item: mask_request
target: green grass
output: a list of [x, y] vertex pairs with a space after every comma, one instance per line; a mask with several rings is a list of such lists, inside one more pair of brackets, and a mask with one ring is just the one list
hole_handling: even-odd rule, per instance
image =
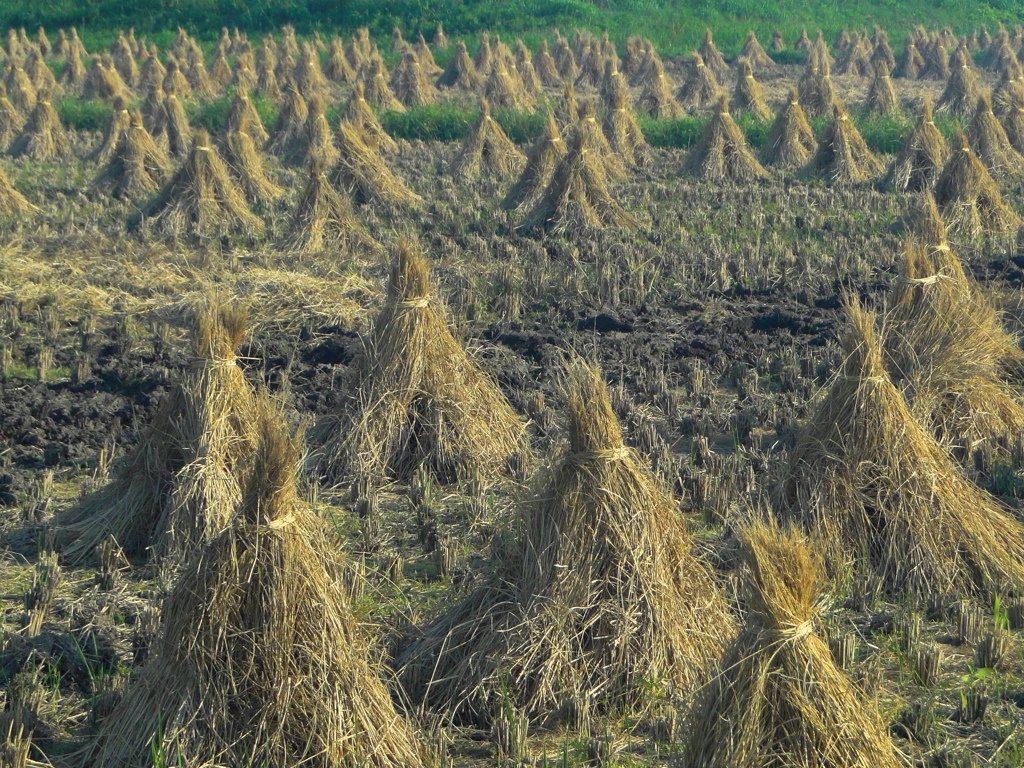
[[[225, 95], [218, 99], [210, 102], [197, 103], [190, 103], [186, 105], [186, 111], [191, 125], [203, 127], [212, 134], [220, 133], [226, 124], [227, 116], [231, 104], [236, 96], [232, 87]], [[264, 126], [268, 131], [273, 129], [279, 112], [278, 107], [269, 100], [259, 94], [249, 97]]]
[[[445, 103], [399, 112], [385, 111], [381, 116], [382, 125], [392, 137], [410, 140], [462, 141], [479, 115], [478, 109], [463, 105]], [[639, 114], [638, 122], [649, 144], [658, 147], [689, 148], [698, 140], [709, 118], [688, 116], [677, 119], [655, 120]], [[875, 117], [854, 113], [852, 117], [868, 146], [876, 152], [893, 154], [899, 150], [916, 119], [908, 115]], [[494, 116], [508, 136], [517, 143], [529, 143], [542, 132], [545, 115], [545, 107], [532, 111], [495, 110]], [[736, 118], [750, 145], [757, 150], [764, 145], [772, 121], [761, 121], [747, 114]], [[959, 124], [953, 119], [939, 117], [936, 121], [938, 129], [948, 138]], [[811, 121], [812, 128], [820, 139], [830, 123], [826, 118]], [[336, 123], [338, 109], [327, 114], [332, 124]]]
[[301, 34], [315, 29], [346, 34], [364, 24], [376, 35], [386, 37], [396, 24], [409, 36], [421, 31], [429, 36], [440, 20], [452, 35], [472, 35], [484, 29], [516, 36], [560, 26], [565, 32], [581, 26], [596, 31], [607, 29], [618, 44], [634, 33], [650, 37], [664, 54], [684, 53], [696, 46], [705, 27], [714, 29], [719, 46], [734, 55], [751, 27], [766, 41], [775, 27], [791, 42], [803, 27], [822, 30], [830, 42], [841, 28], [869, 28], [876, 23], [887, 29], [896, 44], [913, 24], [924, 23], [932, 27], [951, 26], [959, 35], [983, 23], [995, 27], [1000, 21], [1009, 25], [1024, 22], [1024, 6], [1017, 0], [893, 0], [857, 0], [808, 3], [795, 0], [721, 0], [715, 3], [708, 0], [513, 0], [391, 0], [215, 0], [57, 0], [43, 5], [33, 0], [8, 0], [0, 5], [0, 29], [23, 26], [31, 30], [41, 24], [51, 30], [76, 24], [87, 45], [109, 45], [119, 27], [147, 34], [157, 45], [166, 46], [178, 25], [207, 40], [215, 38], [222, 25], [237, 26], [254, 35], [292, 22]]
[[65, 98], [55, 102], [55, 108], [64, 124], [77, 130], [98, 131], [105, 130], [112, 114], [112, 105], [104, 100], [89, 100], [69, 98]]

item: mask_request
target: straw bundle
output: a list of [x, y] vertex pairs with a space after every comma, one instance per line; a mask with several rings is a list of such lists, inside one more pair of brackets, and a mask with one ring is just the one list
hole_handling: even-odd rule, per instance
[[543, 38], [540, 43], [539, 50], [533, 61], [534, 69], [536, 74], [543, 86], [553, 88], [562, 88], [563, 82], [554, 59], [549, 52], [547, 40]]
[[694, 54], [692, 67], [686, 81], [678, 94], [679, 103], [686, 109], [693, 110], [702, 110], [717, 102], [720, 96], [720, 89], [713, 72], [705, 64], [700, 54]]
[[147, 130], [152, 132], [157, 130], [163, 119], [165, 96], [159, 84], [159, 82], [149, 87], [145, 101], [143, 103], [141, 110]]
[[501, 208], [512, 209], [525, 207], [535, 202], [537, 197], [544, 191], [562, 157], [566, 154], [566, 148], [552, 114], [549, 112], [543, 133], [538, 138], [528, 153], [525, 166], [518, 179], [502, 201]]
[[349, 83], [355, 79], [355, 73], [345, 56], [341, 38], [335, 37], [331, 41], [327, 60], [323, 70], [324, 76], [335, 83]]
[[482, 32], [480, 36], [480, 41], [475, 55], [473, 61], [475, 71], [483, 77], [489, 74], [492, 63], [492, 54], [488, 32]]
[[1008, 39], [1004, 39], [996, 49], [990, 52], [990, 56], [986, 68], [993, 71], [999, 71], [1009, 67], [1019, 66], [1017, 56], [1010, 44]]
[[580, 72], [574, 83], [578, 86], [595, 88], [599, 85], [603, 72], [603, 60], [597, 40], [591, 40], [589, 45], [585, 46], [580, 57], [579, 68]]
[[525, 163], [525, 159], [508, 138], [491, 115], [488, 99], [480, 99], [480, 115], [464, 141], [460, 150], [452, 162], [449, 170], [452, 175], [466, 178], [487, 175], [507, 176], [519, 172]]
[[773, 30], [771, 47], [772, 51], [777, 53], [786, 50], [786, 45], [783, 37], [781, 33], [778, 29]]
[[298, 59], [295, 63], [295, 68], [292, 72], [292, 79], [298, 89], [308, 98], [315, 96], [321, 98], [327, 98], [329, 91], [326, 77], [324, 77], [324, 72], [319, 65], [319, 56], [314, 48], [308, 43], [303, 43]]
[[364, 87], [365, 97], [368, 102], [384, 110], [405, 111], [405, 107], [395, 96], [388, 83], [383, 71], [383, 64], [375, 58], [365, 69], [362, 81]]
[[849, 47], [838, 66], [838, 73], [842, 75], [865, 77], [871, 71], [871, 49], [866, 39], [858, 37]]
[[909, 134], [889, 169], [885, 181], [885, 186], [900, 192], [907, 192], [931, 188], [944, 166], [950, 154], [945, 140], [934, 124], [930, 99], [926, 98], [922, 106], [922, 112], [915, 126]]
[[50, 95], [44, 92], [40, 94], [39, 98], [21, 133], [12, 143], [8, 151], [14, 157], [22, 156], [36, 160], [68, 156], [71, 151], [71, 144], [58, 115], [50, 101]]
[[557, 41], [555, 52], [553, 55], [560, 77], [565, 84], [574, 83], [579, 74], [579, 69], [576, 63], [574, 54], [572, 49], [564, 39]]
[[746, 113], [750, 113], [759, 120], [766, 121], [772, 117], [771, 112], [764, 98], [763, 90], [754, 77], [753, 70], [750, 63], [745, 59], [740, 59], [738, 69], [736, 86], [733, 94], [732, 109], [739, 115]]
[[[947, 232], [938, 209], [934, 196], [929, 189], [925, 188], [918, 195], [913, 198], [910, 212], [907, 218], [907, 229], [917, 241], [927, 246], [938, 246], [947, 245]], [[960, 264], [957, 259], [950, 264]]]
[[728, 65], [714, 43], [712, 31], [706, 27], [698, 52], [702, 57], [706, 65], [714, 71], [718, 75], [722, 75], [728, 72]]
[[372, 138], [363, 133], [360, 128], [342, 122], [336, 135], [339, 159], [330, 176], [331, 183], [343, 193], [351, 196], [359, 204], [367, 203], [405, 205], [412, 205], [420, 203], [420, 197], [404, 186], [385, 165]]
[[587, 151], [591, 152], [603, 163], [605, 175], [613, 179], [624, 179], [626, 175], [626, 168], [622, 159], [613, 149], [601, 129], [596, 117], [596, 112], [593, 100], [586, 100], [583, 105], [578, 121], [572, 130], [574, 134], [578, 133], [582, 135], [582, 145]]
[[753, 30], [748, 30], [747, 37], [739, 55], [739, 59], [744, 59], [748, 61], [751, 67], [768, 70], [774, 68], [775, 63], [765, 51], [758, 40]]
[[220, 88], [225, 88], [230, 83], [232, 75], [231, 68], [228, 60], [225, 46], [218, 44], [215, 49], [212, 63], [209, 72], [210, 81]]
[[488, 78], [484, 85], [484, 97], [498, 108], [521, 110], [536, 104], [536, 100], [525, 88], [518, 74], [513, 74], [515, 70], [506, 68], [505, 61], [500, 59], [493, 62]]
[[839, 103], [831, 78], [828, 65], [816, 54], [812, 52], [808, 56], [807, 64], [798, 86], [799, 101], [808, 118], [822, 118], [830, 115]]
[[46, 63], [37, 49], [34, 49], [21, 65], [37, 91], [45, 91], [59, 96], [62, 92], [52, 71]]
[[[299, 55], [299, 46], [293, 25], [288, 24], [283, 27], [279, 50], [282, 59], [294, 60]], [[367, 28], [363, 27], [357, 29], [357, 34], [360, 44], [367, 47], [366, 53], [369, 53], [369, 33]]]
[[99, 146], [91, 153], [90, 158], [105, 164], [112, 156], [129, 129], [130, 119], [126, 101], [121, 95], [114, 100], [112, 113], [107, 125], [103, 139]]
[[264, 170], [262, 160], [257, 150], [257, 143], [252, 136], [251, 117], [243, 113], [236, 120], [234, 126], [229, 126], [224, 142], [225, 160], [234, 177], [239, 181], [242, 191], [249, 202], [260, 205], [270, 205], [279, 201], [284, 197], [285, 192], [268, 179]]
[[838, 105], [834, 108], [833, 119], [822, 138], [814, 157], [805, 169], [807, 175], [823, 175], [829, 183], [834, 185], [855, 184], [867, 181], [880, 175], [886, 169], [881, 161], [867, 146], [863, 138], [842, 106]]
[[8, 64], [6, 84], [8, 91], [8, 96], [13, 106], [23, 115], [27, 115], [35, 108], [38, 98], [36, 89], [18, 61], [14, 61], [13, 64]]
[[642, 457], [625, 445], [600, 371], [581, 364], [571, 370], [568, 396], [569, 444], [563, 455], [541, 476], [532, 497], [522, 507], [516, 528], [521, 533], [488, 581], [434, 623], [399, 659], [404, 680], [412, 695], [460, 720], [490, 720], [508, 705], [549, 726], [568, 719], [570, 727], [587, 728], [591, 713], [641, 714], [660, 694], [681, 698], [707, 682], [734, 627], [710, 570], [693, 552], [693, 545], [677, 517], [675, 501], [661, 488]]
[[70, 43], [67, 38], [66, 33], [62, 27], [58, 32], [57, 40], [53, 45], [50, 53], [55, 59], [62, 60], [66, 59], [71, 52]]
[[392, 73], [390, 87], [398, 100], [407, 107], [418, 107], [433, 103], [436, 99], [436, 91], [429, 82], [425, 72], [414, 52], [411, 51], [404, 53]]
[[449, 40], [443, 28], [443, 25], [439, 23], [436, 28], [432, 43], [436, 49], [446, 49], [449, 45]]
[[243, 308], [213, 300], [198, 308], [192, 320], [192, 361], [133, 450], [124, 459], [114, 480], [66, 512], [59, 520], [72, 542], [63, 549], [62, 556], [75, 563], [88, 559], [100, 543], [112, 535], [127, 554], [138, 557], [150, 552], [175, 564], [221, 532], [235, 514], [240, 499], [243, 467], [256, 448], [259, 428], [256, 398], [234, 358], [245, 336], [247, 316]]
[[419, 768], [424, 757], [413, 733], [396, 711], [349, 606], [333, 541], [320, 521], [296, 498], [295, 479], [299, 442], [290, 438], [279, 414], [263, 415], [257, 450], [237, 519], [192, 558], [163, 606], [164, 621], [150, 660], [82, 756], [84, 764], [120, 768], [151, 766], [154, 752], [173, 765], [265, 766], [269, 768], [357, 766]]
[[529, 451], [523, 426], [493, 381], [480, 371], [448, 329], [443, 310], [430, 279], [427, 263], [412, 244], [403, 240], [393, 261], [386, 303], [373, 322], [351, 412], [343, 424], [330, 420], [323, 426], [324, 441], [320, 464], [324, 476], [337, 483], [356, 476], [408, 478], [421, 464], [442, 479], [462, 476], [471, 467], [486, 472], [508, 472], [511, 458]]
[[967, 129], [966, 135], [968, 143], [975, 154], [994, 178], [1001, 178], [1007, 176], [1016, 176], [1024, 173], [1024, 158], [1012, 146], [1005, 131], [993, 113], [991, 103], [987, 94], [982, 94], [978, 99], [976, 111]]
[[166, 70], [159, 58], [159, 52], [155, 46], [151, 46], [147, 51], [140, 76], [140, 85], [147, 89], [154, 85], [159, 85], [162, 91], [162, 84], [166, 74]]
[[532, 57], [527, 47], [521, 39], [517, 39], [515, 47], [515, 68], [518, 73], [526, 92], [533, 96], [537, 96], [543, 92], [543, 86], [537, 74], [532, 61]]
[[483, 83], [483, 78], [477, 71], [473, 61], [469, 56], [464, 42], [460, 40], [455, 43], [455, 51], [437, 82], [438, 88], [460, 88], [473, 91], [477, 90]]
[[[1011, 146], [1019, 153], [1024, 153], [1024, 92], [1014, 95], [1013, 99], [1005, 113], [1002, 119], [1002, 125], [1006, 133], [1007, 138]], [[3, 146], [2, 128], [0, 128], [0, 150]], [[0, 101], [0, 112], [2, 112], [2, 101]], [[0, 124], [2, 124], [2, 117], [0, 117]]]
[[992, 94], [992, 102], [995, 113], [1001, 117], [1011, 109], [1014, 102], [1024, 94], [1024, 71], [1018, 64], [1003, 70], [998, 83]]
[[811, 159], [817, 148], [817, 141], [800, 105], [796, 89], [791, 87], [788, 100], [779, 111], [768, 134], [765, 144], [761, 152], [761, 161], [766, 165], [774, 165], [784, 169], [801, 168]]
[[376, 115], [366, 102], [362, 84], [356, 82], [349, 100], [340, 119], [356, 127], [383, 152], [390, 153], [397, 151], [397, 143], [385, 131]]
[[874, 48], [871, 58], [871, 64], [876, 67], [880, 64], [884, 64], [890, 72], [895, 68], [897, 63], [893, 52], [889, 44], [887, 33], [876, 25], [875, 29], [874, 44]]
[[[644, 40], [638, 36], [630, 36], [626, 41], [624, 54], [618, 65], [622, 72], [630, 78], [636, 74], [639, 68], [642, 63], [644, 51]], [[615, 48], [614, 44], [611, 44], [611, 50]]]
[[630, 99], [629, 87], [625, 77], [615, 67], [611, 60], [607, 60], [605, 64], [605, 73], [599, 89], [599, 93], [602, 100], [609, 109], [613, 109], [615, 104], [620, 97], [627, 103]]
[[24, 119], [21, 114], [8, 99], [6, 88], [0, 81], [0, 152], [5, 151], [13, 140], [24, 127]]
[[253, 54], [249, 51], [245, 51], [237, 56], [233, 70], [230, 86], [239, 92], [248, 92], [256, 90], [257, 86], [258, 78], [255, 68], [255, 62]]
[[572, 127], [576, 125], [579, 119], [579, 105], [576, 96], [574, 87], [572, 83], [568, 83], [565, 87], [561, 100], [556, 104], [555, 113], [555, 118], [558, 123], [564, 130]]
[[900, 111], [899, 102], [887, 66], [883, 61], [875, 65], [875, 75], [870, 86], [865, 105], [865, 111], [869, 114], [879, 116], [897, 115]]
[[284, 95], [284, 103], [280, 111], [275, 125], [272, 139], [267, 145], [267, 150], [282, 157], [295, 157], [300, 155], [302, 151], [309, 113], [308, 105], [296, 87], [292, 86], [287, 89]]
[[192, 148], [183, 165], [136, 219], [135, 224], [147, 219], [159, 231], [173, 235], [189, 235], [201, 238], [211, 237], [228, 232], [250, 234], [264, 230], [264, 223], [250, 211], [243, 194], [230, 178], [226, 167], [205, 130], [197, 129], [194, 135]]
[[914, 417], [931, 429], [937, 440], [963, 462], [972, 466], [976, 451], [1010, 454], [1000, 446], [1011, 446], [1024, 436], [1024, 411], [1001, 376], [1008, 362], [1019, 366], [1024, 360], [1018, 341], [1004, 331], [997, 312], [966, 276], [958, 259], [945, 243], [925, 248], [911, 242], [907, 249], [903, 266], [886, 322], [893, 327], [886, 344], [887, 361], [896, 382], [902, 386]]
[[965, 479], [932, 435], [916, 421], [903, 398], [886, 373], [872, 315], [855, 304], [847, 308], [849, 327], [842, 344], [846, 358], [841, 372], [798, 439], [779, 488], [779, 499], [818, 541], [832, 576], [856, 563], [854, 578], [877, 577], [887, 592], [904, 592], [923, 599], [930, 595], [979, 595], [998, 589], [1024, 586], [1024, 527], [1004, 513], [993, 499]]
[[951, 74], [950, 59], [946, 46], [940, 38], [935, 38], [928, 45], [924, 52], [925, 65], [920, 75], [921, 79], [940, 80], [948, 80]]
[[309, 102], [307, 119], [303, 139], [304, 161], [314, 156], [321, 157], [327, 166], [332, 166], [337, 162], [339, 155], [334, 143], [334, 136], [326, 117], [326, 106], [320, 98], [314, 96]]
[[920, 77], [925, 65], [924, 60], [914, 41], [913, 37], [908, 35], [905, 43], [904, 50], [893, 73], [896, 78], [917, 79]]
[[13, 186], [2, 167], [0, 167], [0, 217], [12, 219], [35, 209], [19, 191]]
[[263, 149], [269, 140], [269, 135], [264, 127], [261, 117], [246, 92], [238, 92], [229, 107], [226, 119], [226, 132], [244, 130], [251, 138], [258, 149]]
[[272, 39], [265, 41], [257, 54], [257, 80], [255, 88], [255, 92], [272, 101], [278, 101], [283, 95], [276, 75], [276, 46]]
[[808, 52], [808, 60], [815, 59], [818, 63], [819, 67], [823, 72], [830, 73], [831, 68], [835, 63], [834, 58], [830, 55], [828, 47], [824, 40], [822, 31], [818, 30], [814, 39]]
[[610, 227], [631, 230], [638, 226], [638, 222], [620, 206], [608, 191], [605, 162], [587, 142], [587, 133], [577, 130], [571, 134], [567, 153], [560, 161], [543, 192], [518, 226], [521, 231], [543, 230], [555, 233], [580, 230], [584, 228], [599, 229]]
[[425, 39], [422, 33], [419, 33], [415, 49], [415, 53], [420, 65], [425, 73], [431, 75], [440, 73], [444, 70], [437, 64], [432, 52]]
[[626, 93], [624, 89], [617, 93], [611, 109], [606, 115], [603, 126], [604, 133], [612, 150], [617, 154], [629, 165], [643, 164], [646, 159], [648, 147], [642, 131], [637, 123], [634, 115], [628, 106]]
[[491, 67], [500, 62], [510, 73], [515, 71], [515, 59], [510, 48], [503, 43], [499, 35], [496, 35], [494, 46], [492, 52]]
[[170, 177], [172, 169], [170, 161], [146, 130], [140, 113], [136, 111], [129, 116], [129, 127], [105, 167], [94, 182], [95, 187], [119, 198], [134, 199], [142, 198], [158, 190]]
[[304, 191], [296, 207], [289, 232], [282, 245], [283, 250], [311, 253], [327, 251], [351, 252], [359, 250], [378, 251], [380, 246], [358, 221], [347, 198], [338, 193], [330, 184], [327, 178], [325, 163], [321, 157], [315, 155], [310, 158], [309, 177]]
[[806, 28], [802, 28], [798, 39], [794, 45], [794, 51], [808, 51], [811, 46], [811, 42], [808, 36]]
[[123, 34], [120, 34], [111, 49], [111, 53], [115, 67], [127, 86], [133, 88], [139, 83], [139, 73], [135, 53]]
[[215, 87], [205, 67], [200, 50], [192, 59], [184, 72], [194, 95], [198, 100], [207, 101], [217, 98], [221, 88]]
[[637, 107], [655, 119], [674, 119], [684, 116], [683, 107], [676, 101], [660, 60], [656, 58], [646, 76], [641, 94], [637, 102]]
[[193, 133], [183, 106], [174, 94], [168, 94], [164, 97], [158, 120], [153, 130], [154, 138], [163, 142], [172, 157], [186, 157], [190, 151], [193, 141]]
[[724, 180], [743, 181], [767, 177], [767, 173], [752, 153], [741, 130], [731, 117], [727, 97], [721, 96], [715, 115], [704, 129], [699, 140], [688, 156], [683, 167], [684, 172], [702, 178], [720, 181]]
[[825, 585], [817, 563], [806, 540], [794, 529], [780, 530], [775, 523], [752, 523], [741, 532], [745, 565], [746, 625], [726, 651], [722, 673], [703, 690], [691, 716], [691, 736], [678, 764], [680, 768], [766, 768], [779, 765], [797, 768], [897, 768], [904, 764], [895, 756], [882, 719], [835, 662], [817, 620]]
[[966, 238], [975, 238], [984, 231], [1007, 233], [1018, 231], [1022, 224], [1021, 219], [1004, 204], [998, 188], [985, 167], [972, 151], [964, 134], [958, 130], [952, 142], [950, 156], [935, 184], [935, 199], [947, 227]]
[[954, 57], [954, 62], [944, 91], [936, 105], [936, 112], [944, 112], [963, 117], [971, 115], [976, 109], [981, 94], [977, 76], [971, 68], [966, 54], [962, 50], [958, 49]]
[[65, 93], [73, 95], [79, 93], [84, 86], [87, 76], [87, 72], [84, 65], [78, 55], [70, 55], [58, 79], [59, 84]]
[[183, 100], [188, 100], [192, 98], [192, 88], [185, 77], [180, 70], [180, 64], [172, 57], [170, 57], [166, 66], [166, 73], [162, 85], [164, 92], [169, 95], [173, 94]]

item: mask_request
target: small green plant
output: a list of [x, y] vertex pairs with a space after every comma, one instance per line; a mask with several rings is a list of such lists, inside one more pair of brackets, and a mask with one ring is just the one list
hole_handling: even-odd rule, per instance
[[105, 129], [113, 111], [110, 103], [102, 100], [90, 100], [70, 98], [65, 98], [56, 102], [55, 108], [63, 124], [76, 130], [91, 131], [101, 131]]

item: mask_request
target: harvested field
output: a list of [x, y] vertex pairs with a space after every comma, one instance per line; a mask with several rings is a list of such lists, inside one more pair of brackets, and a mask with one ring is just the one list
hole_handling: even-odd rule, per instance
[[914, 31], [894, 51], [883, 29], [814, 37], [697, 31], [692, 55], [660, 55], [651, 41], [563, 28], [524, 36], [457, 31], [430, 28], [299, 34], [293, 29], [116, 36], [112, 45], [87, 51], [74, 30], [9, 33], [0, 78], [0, 765], [148, 768], [193, 761], [219, 765], [628, 766], [1024, 766], [1024, 357], [1024, 164], [1018, 151], [1022, 30]]

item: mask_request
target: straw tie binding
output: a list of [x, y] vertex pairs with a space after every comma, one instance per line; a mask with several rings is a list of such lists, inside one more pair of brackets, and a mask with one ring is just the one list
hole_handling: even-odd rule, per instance
[[768, 631], [776, 642], [795, 642], [814, 634], [815, 629], [813, 620], [807, 620], [799, 624], [781, 628], [775, 628]]
[[841, 379], [845, 381], [865, 383], [878, 383], [882, 382], [887, 378], [884, 376], [874, 376], [866, 377], [842, 375]]
[[[952, 280], [953, 278], [943, 274], [934, 274], [934, 275], [918, 278], [899, 278], [901, 283], [909, 285], [931, 285], [943, 280]], [[946, 249], [948, 251], [948, 245]]]
[[397, 307], [401, 309], [420, 309], [428, 307], [431, 299], [431, 297], [427, 296], [418, 298], [404, 300], [397, 303]]
[[576, 453], [570, 456], [568, 460], [576, 464], [580, 464], [595, 461], [608, 461], [623, 460], [629, 457], [631, 454], [629, 447], [622, 446], [617, 448], [601, 450], [587, 451]]
[[275, 531], [281, 530], [292, 525], [297, 521], [297, 516], [292, 512], [289, 513], [280, 517], [270, 521], [264, 525], [257, 526], [259, 527], [257, 528]]

